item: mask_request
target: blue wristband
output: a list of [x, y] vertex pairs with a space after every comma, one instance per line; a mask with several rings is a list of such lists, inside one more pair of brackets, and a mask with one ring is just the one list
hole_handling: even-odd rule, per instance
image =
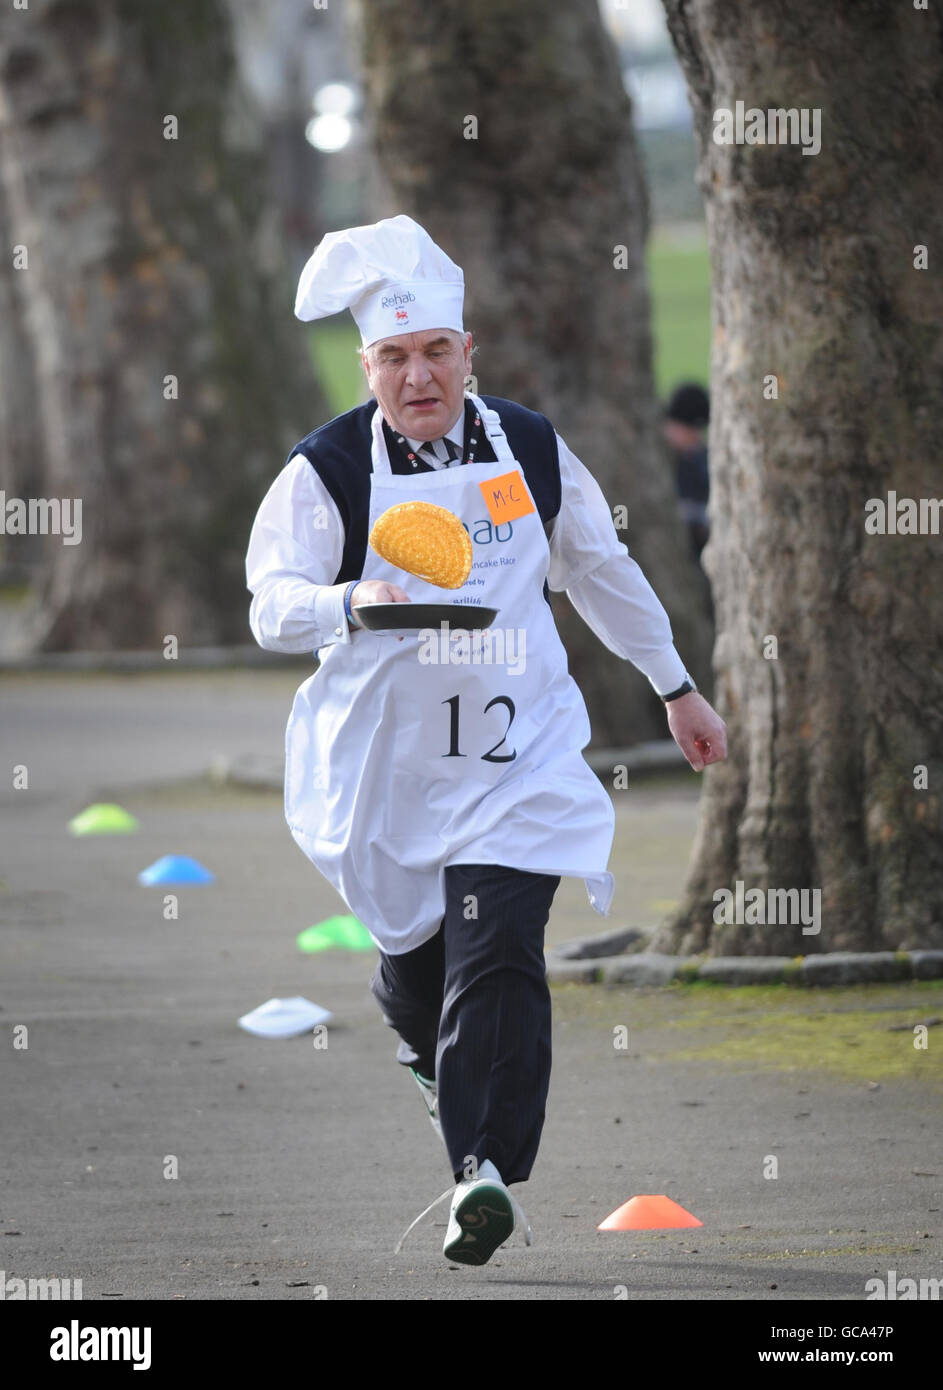
[[355, 580], [349, 583], [345, 591], [344, 600], [344, 609], [346, 617], [349, 623], [356, 627], [361, 626], [353, 618], [350, 606], [350, 600], [354, 589], [360, 581]]

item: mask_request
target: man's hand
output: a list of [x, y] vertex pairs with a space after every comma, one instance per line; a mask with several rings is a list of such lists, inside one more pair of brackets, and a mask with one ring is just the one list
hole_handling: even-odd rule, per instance
[[[350, 604], [352, 610], [358, 603], [363, 605], [387, 602], [411, 602], [410, 596], [398, 585], [384, 581], [372, 580], [359, 582], [352, 592]], [[396, 640], [404, 640], [401, 634]]]
[[726, 724], [698, 692], [690, 692], [666, 704], [667, 716], [670, 732], [692, 768], [699, 773], [708, 764], [725, 760], [727, 755]]
[[359, 582], [352, 592], [351, 597], [351, 608], [358, 604], [363, 605], [381, 602], [411, 602], [410, 597], [400, 586], [384, 581], [372, 580]]

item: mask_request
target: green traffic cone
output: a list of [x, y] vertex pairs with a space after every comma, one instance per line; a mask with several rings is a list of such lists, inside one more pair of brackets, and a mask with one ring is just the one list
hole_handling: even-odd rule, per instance
[[307, 928], [298, 935], [297, 942], [299, 949], [305, 952], [317, 952], [333, 948], [345, 949], [355, 951], [368, 951], [376, 948], [365, 926], [356, 917], [349, 915], [339, 915]]
[[139, 822], [133, 815], [117, 804], [98, 803], [89, 806], [71, 820], [68, 826], [70, 832], [75, 835], [98, 835], [132, 833], [139, 829]]

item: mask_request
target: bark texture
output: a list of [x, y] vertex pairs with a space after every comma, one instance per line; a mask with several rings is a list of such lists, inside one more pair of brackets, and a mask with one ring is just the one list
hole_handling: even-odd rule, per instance
[[[38, 441], [36, 422], [23, 407], [23, 403], [35, 398], [35, 382], [24, 317], [25, 309], [21, 293], [22, 277], [12, 270], [13, 258], [19, 254], [3, 185], [0, 181], [0, 242], [4, 263], [0, 279], [0, 491], [11, 497], [38, 495], [37, 445]], [[5, 582], [22, 582], [28, 577], [30, 557], [37, 559], [38, 541], [26, 536], [23, 541], [0, 543], [0, 578]]]
[[[32, 0], [27, 9], [6, 14], [0, 39], [0, 163], [9, 243], [28, 246], [28, 268], [12, 271], [5, 246], [2, 304], [17, 303], [23, 312], [0, 324], [0, 362], [15, 364], [14, 395], [0, 416], [0, 439], [8, 450], [0, 476], [24, 480], [24, 450], [32, 455], [30, 486], [42, 496], [83, 499], [83, 542], [69, 547], [53, 536], [41, 538], [41, 603], [30, 639], [35, 648], [143, 647], [172, 632], [185, 644], [249, 640], [243, 556], [254, 509], [292, 444], [326, 413], [312, 381], [304, 331], [293, 319], [291, 277], [278, 278], [259, 245], [261, 176], [251, 114], [234, 79], [228, 13], [222, 0], [142, 5], [130, 0]], [[178, 399], [169, 398], [168, 376], [177, 377]]]
[[[416, 218], [465, 270], [467, 323], [480, 350], [472, 362], [480, 392], [511, 398], [545, 414], [597, 479], [610, 505], [628, 509], [628, 528], [619, 532], [670, 614], [678, 650], [696, 678], [708, 679], [710, 638], [700, 573], [688, 557], [686, 537], [676, 519], [673, 479], [656, 454], [648, 292], [643, 257], [648, 214], [641, 165], [614, 48], [603, 28], [596, 0], [532, 0], [516, 7], [497, 0], [360, 0], [367, 99], [378, 163], [390, 190], [386, 215], [404, 212]], [[552, 602], [574, 676], [587, 699], [595, 744], [614, 745], [665, 735], [664, 711], [645, 680], [607, 651], [560, 594]]]
[[[713, 278], [711, 539], [704, 556], [716, 602], [718, 710], [728, 720], [730, 759], [708, 770], [694, 855], [682, 909], [660, 935], [662, 947], [762, 954], [943, 946], [943, 850], [940, 791], [943, 780], [943, 595], [939, 534], [868, 535], [865, 505], [892, 492], [910, 500], [943, 495], [939, 451], [943, 420], [943, 302], [936, 231], [943, 218], [943, 143], [938, 122], [943, 93], [943, 15], [877, 0], [756, 4], [749, 0], [665, 0], [670, 29], [687, 78], [699, 143], [699, 178], [707, 209]], [[821, 933], [803, 934], [798, 926], [715, 925], [713, 893], [739, 880], [748, 888], [821, 888]], [[821, 110], [821, 151], [807, 156], [797, 144], [714, 142], [714, 112], [745, 107]], [[929, 269], [915, 269], [914, 247], [929, 245]], [[763, 398], [767, 373], [777, 377], [778, 399]], [[778, 638], [778, 659], [763, 656], [766, 636]], [[928, 789], [917, 787], [919, 765], [927, 767]]]

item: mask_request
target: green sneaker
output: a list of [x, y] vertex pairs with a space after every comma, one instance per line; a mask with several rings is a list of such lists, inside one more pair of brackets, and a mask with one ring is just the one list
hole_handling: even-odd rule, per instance
[[511, 1235], [518, 1221], [524, 1227], [526, 1244], [532, 1244], [532, 1234], [522, 1209], [502, 1181], [497, 1169], [488, 1159], [480, 1165], [478, 1178], [459, 1182], [452, 1200], [449, 1224], [443, 1247], [443, 1255], [453, 1262], [482, 1266]]
[[429, 1116], [431, 1125], [441, 1141], [445, 1143], [438, 1115], [437, 1104], [437, 1088], [435, 1082], [421, 1076], [414, 1068], [409, 1067], [418, 1085]]
[[461, 1263], [480, 1265], [486, 1263], [497, 1248], [507, 1239], [518, 1224], [522, 1227], [526, 1245], [532, 1245], [532, 1231], [522, 1208], [503, 1183], [497, 1169], [488, 1159], [480, 1165], [478, 1179], [461, 1181], [456, 1188], [449, 1187], [412, 1221], [394, 1248], [397, 1255], [413, 1229], [443, 1201], [452, 1198], [449, 1224], [442, 1253], [449, 1259]]

